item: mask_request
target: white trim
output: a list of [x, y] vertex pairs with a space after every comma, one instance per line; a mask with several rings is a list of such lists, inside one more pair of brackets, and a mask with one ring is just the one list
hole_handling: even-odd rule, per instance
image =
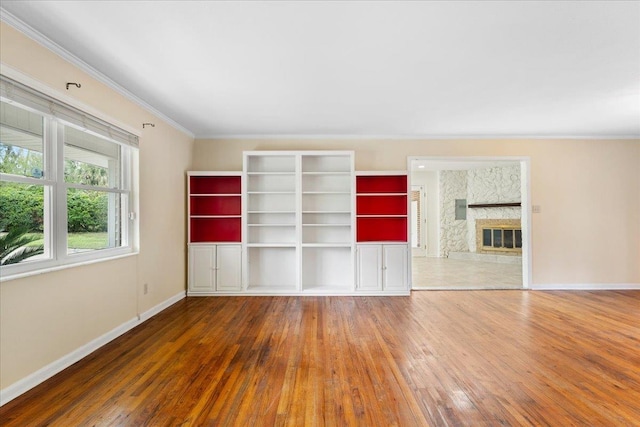
[[383, 170], [377, 170], [373, 171], [367, 170], [362, 170], [360, 171], [355, 171], [355, 176], [390, 176], [394, 175], [403, 176], [408, 176], [409, 172], [406, 170], [391, 170], [387, 171]]
[[[409, 243], [411, 251], [411, 259], [415, 256], [426, 257], [427, 255], [427, 227], [423, 226], [426, 215], [426, 192], [425, 185], [421, 184], [411, 184], [409, 188], [409, 192], [418, 191], [419, 193], [419, 197], [418, 202], [419, 210], [423, 214], [419, 216], [421, 222], [418, 227], [419, 228], [418, 239], [420, 244], [417, 248], [412, 246], [413, 245], [412, 238], [412, 229], [416, 218], [409, 218]], [[409, 211], [413, 214], [412, 205], [412, 197], [410, 194], [409, 199]], [[410, 173], [408, 179], [411, 180]], [[411, 274], [413, 270], [409, 270]]]
[[575, 284], [535, 284], [530, 287], [531, 290], [539, 291], [554, 290], [586, 291], [605, 290], [640, 290], [640, 283], [579, 283]]
[[533, 281], [532, 262], [532, 225], [531, 180], [531, 160], [529, 156], [520, 160], [521, 178], [521, 227], [526, 225], [526, 241], [523, 249], [526, 249], [526, 257], [524, 252], [522, 258], [523, 289], [530, 289]]
[[519, 162], [525, 160], [530, 159], [530, 156], [501, 156], [497, 155], [491, 156], [467, 156], [463, 155], [455, 156], [439, 156], [417, 155], [412, 156], [408, 156], [408, 172], [412, 173], [410, 161], [417, 160], [436, 163], [443, 162], [447, 163], [454, 162], [463, 163], [484, 161], [489, 162]]
[[9, 12], [0, 6], [0, 19], [17, 30], [78, 68], [90, 76], [156, 116], [175, 128], [185, 133], [193, 139], [195, 134], [178, 123], [133, 94], [105, 75], [101, 72], [68, 51]]
[[[293, 157], [298, 156], [339, 156], [348, 155], [355, 156], [355, 150], [248, 150], [243, 152], [243, 156], [289, 156]], [[297, 172], [293, 171], [288, 173], [294, 174]], [[349, 171], [344, 173], [350, 173]]]
[[140, 314], [139, 315], [139, 322], [141, 323], [145, 321], [159, 313], [172, 305], [186, 297], [186, 291], [182, 291], [177, 294], [171, 297], [157, 305], [146, 311]]
[[194, 139], [199, 140], [361, 140], [365, 141], [374, 140], [487, 140], [526, 140], [530, 139], [539, 140], [565, 139], [570, 140], [629, 140], [640, 139], [640, 135], [574, 135], [570, 134], [566, 135], [538, 135], [516, 134], [399, 134], [395, 135], [391, 134], [370, 134], [366, 135], [352, 134], [243, 134], [218, 134], [200, 135], [196, 134]]
[[306, 289], [302, 291], [294, 290], [270, 290], [252, 291], [251, 289], [247, 291], [235, 291], [224, 292], [220, 291], [200, 292], [189, 292], [188, 297], [205, 297], [252, 296], [342, 296], [377, 296], [381, 297], [394, 296], [411, 296], [411, 289], [401, 290], [377, 290], [373, 291], [351, 290], [340, 290], [336, 289], [320, 290]]
[[[107, 257], [93, 259], [85, 261], [72, 261], [66, 264], [59, 264], [54, 266], [31, 270], [22, 273], [18, 273], [6, 276], [0, 275], [0, 283], [8, 282], [9, 281], [37, 275], [49, 273], [66, 269], [89, 265], [101, 262], [117, 260], [120, 259], [139, 255], [138, 251]], [[49, 260], [41, 261], [50, 266]]]
[[0, 173], [0, 180], [7, 182], [12, 182], [25, 184], [32, 185], [54, 185], [56, 181], [48, 179], [42, 178], [35, 178], [27, 176], [7, 174], [5, 173]]
[[129, 331], [181, 299], [185, 298], [185, 292], [181, 292], [159, 304], [137, 317], [127, 321], [108, 332], [71, 352], [64, 356], [16, 382], [4, 389], [0, 390], [0, 406], [4, 405], [17, 397], [40, 384], [98, 349], [108, 343]]
[[187, 171], [187, 176], [238, 176], [242, 176], [242, 171]]

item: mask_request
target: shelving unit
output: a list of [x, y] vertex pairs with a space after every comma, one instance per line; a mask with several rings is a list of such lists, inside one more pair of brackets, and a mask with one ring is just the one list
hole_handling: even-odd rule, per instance
[[301, 156], [301, 172], [302, 194], [301, 206], [302, 246], [302, 290], [314, 292], [347, 292], [353, 289], [353, 193], [353, 153], [306, 153]]
[[222, 173], [198, 172], [189, 172], [188, 176], [189, 212], [189, 243], [208, 242], [241, 242], [241, 177], [238, 173], [219, 175]]
[[243, 153], [243, 172], [188, 172], [188, 212], [189, 280], [188, 295], [346, 295], [409, 295], [409, 207], [408, 178], [406, 172], [355, 172], [353, 151], [248, 151]]
[[296, 266], [296, 248], [298, 237], [296, 204], [297, 206], [297, 190], [296, 157], [291, 154], [276, 153], [269, 155], [249, 154], [245, 152], [243, 171], [246, 183], [243, 193], [246, 198], [245, 233], [247, 237], [245, 243], [246, 258], [245, 290], [253, 292], [286, 292], [295, 291], [297, 271], [290, 266]]
[[246, 197], [245, 228], [246, 241], [245, 245], [246, 259], [245, 289], [250, 292], [277, 293], [305, 293], [347, 292], [353, 289], [353, 152], [300, 152], [260, 151], [256, 152], [245, 152], [243, 172], [246, 184], [243, 193]]
[[409, 292], [409, 267], [408, 252], [409, 219], [408, 215], [409, 207], [407, 172], [357, 172], [356, 177], [356, 208], [357, 274], [356, 289], [361, 291], [404, 294]]
[[394, 174], [374, 175], [368, 173], [357, 173], [356, 181], [357, 242], [383, 241], [388, 242], [408, 242], [408, 196], [406, 171]]
[[218, 292], [234, 292], [241, 290], [241, 263], [242, 211], [241, 207], [242, 197], [241, 173], [236, 172], [188, 172], [188, 204], [189, 286], [188, 291], [189, 295], [208, 295]]

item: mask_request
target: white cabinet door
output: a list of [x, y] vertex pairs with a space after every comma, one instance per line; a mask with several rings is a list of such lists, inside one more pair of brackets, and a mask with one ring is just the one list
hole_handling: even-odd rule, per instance
[[378, 291], [382, 289], [382, 245], [357, 245], [357, 290], [365, 290]]
[[383, 245], [382, 249], [383, 253], [383, 276], [384, 290], [406, 290], [408, 285], [408, 254], [408, 245]]
[[193, 246], [189, 248], [189, 291], [194, 292], [210, 292], [214, 291], [215, 273], [215, 263], [216, 248], [213, 246]]
[[242, 268], [241, 263], [241, 256], [242, 252], [241, 245], [217, 245], [216, 281], [216, 291], [240, 291], [242, 283], [241, 278], [241, 272]]

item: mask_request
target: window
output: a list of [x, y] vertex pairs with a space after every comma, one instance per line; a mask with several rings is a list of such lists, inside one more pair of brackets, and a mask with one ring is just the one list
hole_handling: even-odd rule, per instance
[[1, 90], [0, 110], [0, 238], [3, 242], [0, 258], [2, 265], [2, 278], [35, 270], [114, 256], [132, 252], [133, 231], [132, 210], [132, 171], [136, 159], [137, 137], [0, 75]]

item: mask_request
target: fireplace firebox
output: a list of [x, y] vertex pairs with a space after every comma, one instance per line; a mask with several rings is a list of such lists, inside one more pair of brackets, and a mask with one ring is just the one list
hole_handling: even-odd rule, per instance
[[522, 231], [519, 219], [500, 220], [492, 219], [490, 220], [476, 220], [476, 230], [477, 252], [486, 253], [522, 254]]

